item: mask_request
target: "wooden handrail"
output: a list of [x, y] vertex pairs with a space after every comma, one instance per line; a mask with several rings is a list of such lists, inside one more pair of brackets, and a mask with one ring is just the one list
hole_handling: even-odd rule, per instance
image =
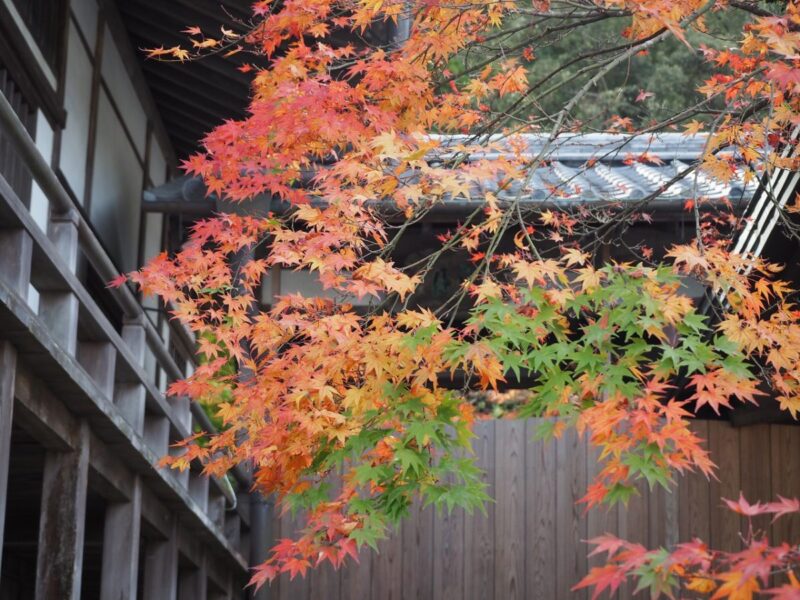
[[[109, 281], [117, 277], [120, 271], [106, 252], [89, 223], [83, 218], [78, 208], [42, 155], [5, 96], [0, 93], [0, 125], [11, 138], [13, 146], [18, 152], [36, 182], [58, 213], [77, 213], [77, 225], [79, 241], [83, 252], [101, 278]], [[182, 379], [184, 375], [164, 344], [160, 335], [129, 288], [124, 285], [110, 290], [126, 318], [132, 320], [140, 320], [143, 324], [148, 345], [153, 352], [158, 363], [166, 372], [171, 379]], [[216, 432], [216, 429], [201, 406], [192, 401], [191, 406], [192, 414], [200, 426], [208, 432]], [[234, 475], [238, 482], [247, 488], [251, 483], [251, 479], [242, 467], [238, 467], [233, 470]]]

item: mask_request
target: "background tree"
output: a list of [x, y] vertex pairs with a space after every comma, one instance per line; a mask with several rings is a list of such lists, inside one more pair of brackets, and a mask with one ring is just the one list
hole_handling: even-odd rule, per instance
[[[706, 209], [700, 196], [686, 206], [695, 217], [696, 240], [670, 249], [629, 248], [630, 263], [598, 264], [599, 249], [618, 240], [631, 223], [646, 218], [657, 193], [635, 202], [563, 203], [564, 188], [548, 188], [536, 209], [522, 202], [532, 177], [571, 133], [596, 130], [646, 134], [674, 129], [708, 132], [702, 157], [663, 185], [698, 174], [728, 182], [741, 167], [750, 180], [795, 165], [791, 132], [798, 122], [800, 15], [796, 3], [763, 5], [731, 0], [484, 1], [450, 0], [266, 0], [253, 3], [253, 20], [219, 34], [190, 27], [188, 47], [150, 49], [150, 57], [189, 61], [213, 52], [245, 57], [239, 68], [254, 73], [248, 118], [219, 125], [204, 141], [204, 151], [185, 162], [186, 171], [203, 177], [210, 193], [241, 204], [262, 193], [280, 199], [289, 209], [269, 214], [223, 214], [196, 224], [186, 245], [174, 255], [162, 255], [131, 278], [147, 293], [159, 294], [198, 336], [202, 366], [169, 390], [211, 405], [225, 426], [221, 433], [186, 441], [184, 454], [164, 461], [183, 470], [196, 457], [218, 476], [240, 463], [253, 467], [255, 485], [285, 507], [306, 509], [307, 523], [299, 539], [281, 540], [252, 579], [258, 585], [282, 572], [301, 573], [327, 559], [337, 566], [362, 543], [371, 544], [405, 514], [414, 497], [445, 506], [479, 507], [487, 497], [467, 452], [473, 409], [449, 384], [457, 375], [468, 386], [495, 388], [506, 379], [528, 382], [532, 393], [518, 414], [559, 417], [546, 435], [574, 426], [602, 449], [602, 468], [583, 499], [588, 506], [627, 499], [638, 479], [669, 487], [676, 471], [697, 470], [712, 475], [714, 463], [688, 424], [698, 409], [728, 407], [735, 401], [758, 403], [768, 389], [794, 417], [798, 405], [800, 330], [788, 285], [771, 278], [776, 268], [753, 257], [731, 253], [731, 241], [743, 223], [737, 213]], [[697, 545], [652, 554], [617, 541], [600, 541], [611, 562], [582, 583], [602, 590], [632, 574], [658, 592], [685, 586], [721, 597], [745, 597], [794, 565], [798, 554], [771, 550], [755, 570], [736, 561], [697, 558]], [[442, 203], [470, 200], [485, 181], [496, 182], [437, 249], [400, 269], [391, 258], [409, 228]], [[267, 269], [276, 266], [310, 269], [340, 300], [286, 296], [266, 311], [256, 303], [256, 291]], [[415, 292], [438, 263], [456, 250], [469, 256], [472, 267], [452, 294], [432, 310], [415, 302]], [[694, 305], [680, 285], [688, 276], [705, 284], [710, 313]], [[366, 315], [350, 306], [352, 297], [374, 299]], [[631, 137], [622, 135], [608, 152], [625, 153]], [[653, 153], [636, 151], [628, 161], [658, 162]], [[342, 471], [342, 489], [333, 492], [328, 480]], [[787, 512], [776, 504], [757, 510]], [[534, 147], [523, 134], [539, 134]], [[681, 94], [679, 84], [698, 88]]]

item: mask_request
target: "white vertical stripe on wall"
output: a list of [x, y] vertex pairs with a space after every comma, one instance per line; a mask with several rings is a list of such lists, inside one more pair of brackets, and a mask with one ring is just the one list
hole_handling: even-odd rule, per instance
[[166, 182], [166, 174], [167, 164], [164, 153], [159, 143], [157, 135], [152, 134], [149, 161], [149, 177], [155, 187]]
[[92, 77], [92, 63], [79, 39], [76, 27], [70, 20], [68, 36], [67, 67], [65, 89], [65, 108], [67, 112], [67, 119], [61, 142], [59, 165], [75, 196], [82, 202], [84, 198], [90, 115]]
[[[54, 133], [47, 119], [41, 110], [38, 110], [36, 118], [36, 144], [41, 154], [49, 164], [52, 158]], [[49, 210], [49, 201], [36, 182], [34, 181], [32, 185], [30, 207], [30, 212], [34, 220], [41, 229], [46, 233]]]
[[86, 39], [90, 48], [95, 48], [97, 34], [98, 6], [96, 0], [71, 0], [71, 7], [81, 31]]
[[101, 68], [101, 74], [111, 94], [115, 104], [119, 110], [134, 141], [139, 156], [144, 157], [147, 131], [147, 118], [134, 86], [129, 77], [115, 41], [107, 26], [104, 33], [103, 56]]
[[92, 188], [92, 199], [90, 207], [90, 217], [106, 247], [122, 270], [129, 271], [136, 268], [139, 241], [138, 237], [143, 171], [105, 92], [101, 91], [99, 98], [97, 136]]
[[[145, 228], [143, 255], [144, 264], [156, 256], [163, 250], [162, 243], [163, 215], [160, 213], [145, 213], [145, 219], [143, 225]], [[158, 309], [158, 299], [154, 296], [145, 296], [142, 301], [143, 306], [154, 309]]]

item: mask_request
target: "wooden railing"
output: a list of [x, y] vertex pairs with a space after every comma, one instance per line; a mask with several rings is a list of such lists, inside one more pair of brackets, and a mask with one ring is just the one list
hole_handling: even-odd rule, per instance
[[[38, 149], [6, 98], [0, 93], [0, 130], [48, 200], [51, 212], [44, 232], [6, 180], [0, 175], [0, 320], [4, 325], [0, 337], [10, 341], [33, 376], [41, 378], [78, 419], [90, 423], [92, 435], [99, 439], [91, 448], [123, 446], [126, 466], [146, 480], [160, 498], [171, 498], [189, 518], [189, 522], [206, 530], [213, 544], [232, 559], [242, 574], [255, 553], [250, 549], [255, 545], [267, 545], [262, 529], [268, 525], [262, 515], [252, 515], [249, 475], [239, 468], [233, 472], [240, 493], [236, 493], [227, 479], [208, 479], [197, 464], [184, 473], [156, 468], [157, 459], [173, 450], [172, 444], [192, 434], [195, 426], [210, 432], [214, 427], [203, 410], [185, 398], [166, 398], [144, 368], [149, 353], [170, 382], [186, 376], [186, 365], [181, 367], [127, 285], [110, 291], [124, 319], [120, 331], [113, 326], [76, 274], [80, 257], [84, 257], [99, 276], [108, 282], [120, 273], [90, 226]], [[259, 510], [263, 502], [255, 497], [252, 504]], [[83, 442], [67, 439], [66, 445]]]

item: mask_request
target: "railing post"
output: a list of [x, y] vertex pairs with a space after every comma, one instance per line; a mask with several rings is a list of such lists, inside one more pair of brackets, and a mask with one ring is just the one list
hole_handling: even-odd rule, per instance
[[209, 485], [209, 478], [201, 472], [191, 472], [188, 481], [188, 490], [191, 497], [198, 505], [203, 513], [208, 513]]
[[28, 232], [23, 229], [1, 229], [0, 234], [0, 256], [11, 258], [0, 261], [0, 278], [7, 282], [14, 291], [22, 298], [27, 300], [30, 280], [32, 252], [32, 239]]
[[156, 541], [148, 542], [145, 549], [144, 584], [142, 598], [157, 598], [161, 600], [177, 600], [178, 568], [177, 522], [175, 519], [169, 538], [163, 541]]
[[2, 565], [2, 551], [4, 536], [5, 511], [8, 489], [8, 479], [13, 411], [17, 355], [14, 347], [8, 342], [0, 342], [0, 349], [0, 565]]
[[105, 517], [100, 597], [116, 600], [137, 600], [138, 568], [141, 518], [141, 479], [136, 475], [129, 502], [111, 504], [107, 507]]
[[[145, 401], [146, 394], [144, 386], [139, 383], [117, 382], [115, 387], [114, 402], [124, 417], [137, 432], [142, 434], [144, 429]], [[134, 356], [138, 365], [144, 368], [147, 347], [144, 323], [144, 316], [140, 315], [137, 319], [125, 319], [121, 332], [122, 338]]]
[[85, 421], [81, 423], [75, 450], [70, 452], [48, 452], [45, 459], [39, 532], [36, 577], [36, 600], [79, 600], [82, 568], [89, 457], [89, 426]]
[[[39, 306], [39, 316], [45, 323], [52, 334], [70, 355], [74, 355], [77, 348], [78, 300], [74, 293], [68, 290], [50, 290], [41, 292]], [[79, 214], [74, 210], [64, 213], [52, 214], [48, 228], [48, 236], [54, 244], [57, 253], [67, 265], [70, 271], [74, 273], [77, 268], [78, 246], [78, 232]]]
[[80, 216], [75, 208], [65, 212], [53, 212], [51, 214], [48, 226], [48, 237], [54, 245], [60, 257], [66, 264], [72, 273], [76, 273], [79, 246], [78, 242], [79, 238], [78, 226], [80, 222]]
[[94, 381], [103, 394], [109, 399], [113, 399], [116, 361], [116, 350], [111, 342], [80, 342], [77, 346], [76, 358], [81, 365]]
[[[250, 551], [249, 560], [251, 566], [258, 566], [268, 558], [268, 551], [274, 542], [272, 534], [272, 512], [270, 503], [257, 492], [252, 492], [250, 496]], [[257, 591], [252, 593], [252, 600], [269, 600], [269, 585], [264, 585]]]

